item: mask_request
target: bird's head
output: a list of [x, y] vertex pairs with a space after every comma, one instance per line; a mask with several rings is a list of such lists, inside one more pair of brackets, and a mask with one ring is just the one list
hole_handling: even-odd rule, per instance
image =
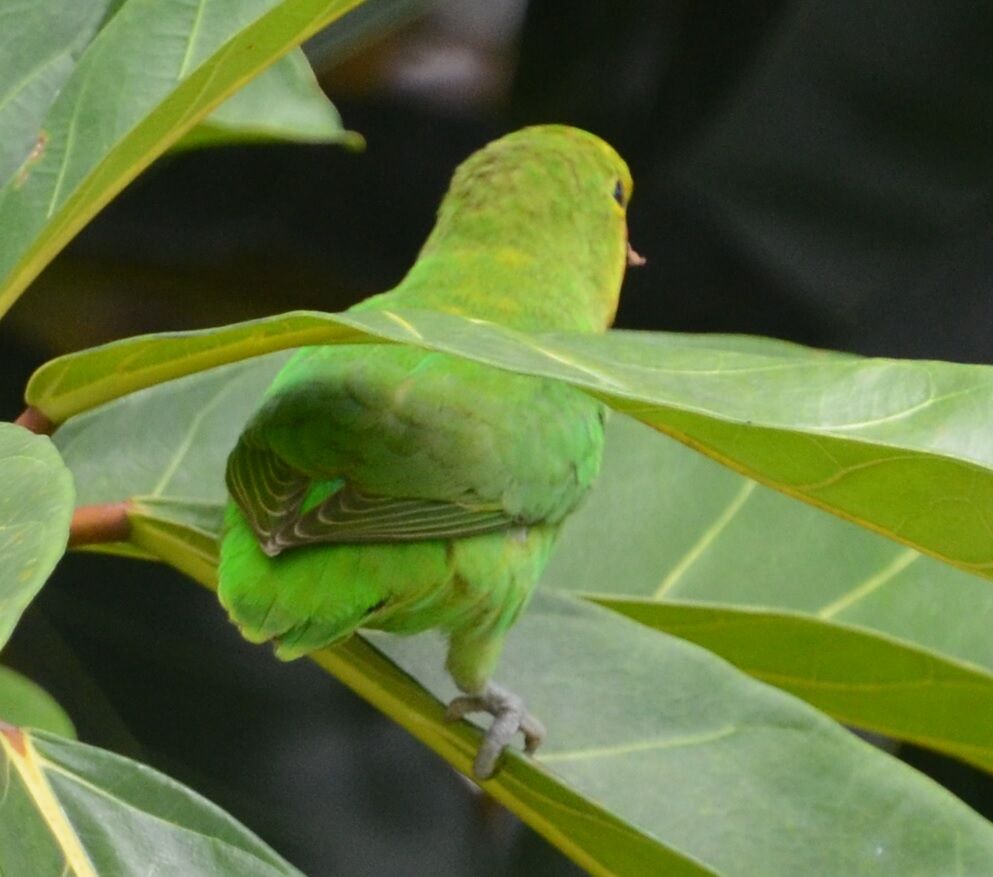
[[539, 295], [559, 299], [549, 303], [583, 311], [590, 329], [603, 329], [612, 322], [626, 265], [643, 262], [628, 244], [626, 210], [634, 186], [626, 163], [609, 144], [587, 131], [562, 125], [543, 125], [524, 128], [498, 139], [471, 155], [458, 168], [439, 209], [438, 222], [423, 252], [488, 249], [495, 261], [510, 267], [517, 265], [529, 281], [507, 291], [507, 295]]

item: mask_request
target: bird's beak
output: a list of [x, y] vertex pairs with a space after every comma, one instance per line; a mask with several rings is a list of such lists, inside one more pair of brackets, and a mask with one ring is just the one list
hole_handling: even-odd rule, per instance
[[629, 241], [627, 244], [627, 265], [633, 267], [639, 267], [645, 265], [647, 261], [645, 257], [642, 256], [634, 250]]

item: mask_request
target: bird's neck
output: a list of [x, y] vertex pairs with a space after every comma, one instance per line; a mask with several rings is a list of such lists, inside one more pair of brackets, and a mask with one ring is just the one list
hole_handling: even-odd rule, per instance
[[423, 252], [408, 274], [394, 290], [364, 301], [362, 308], [410, 307], [438, 310], [493, 322], [524, 331], [555, 331], [602, 332], [612, 323], [623, 269], [597, 275], [576, 264], [553, 256], [537, 257], [518, 248], [489, 246], [484, 248], [445, 248]]

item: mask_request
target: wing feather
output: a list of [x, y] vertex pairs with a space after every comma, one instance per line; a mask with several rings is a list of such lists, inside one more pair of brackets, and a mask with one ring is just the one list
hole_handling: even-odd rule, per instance
[[299, 518], [301, 505], [310, 485], [310, 479], [290, 466], [269, 450], [252, 447], [242, 438], [229, 458], [226, 471], [226, 480], [229, 492], [244, 514], [263, 550], [270, 554], [278, 553], [278, 534]]
[[302, 511], [303, 502], [313, 483], [311, 478], [293, 468], [271, 451], [253, 447], [242, 439], [229, 458], [226, 477], [230, 494], [242, 511], [266, 554], [275, 555], [288, 548], [321, 543], [374, 543], [456, 538], [501, 530], [521, 524], [496, 506], [470, 506], [444, 501], [373, 496], [362, 492], [347, 484], [306, 512]]
[[506, 529], [520, 524], [499, 508], [466, 506], [444, 501], [379, 497], [363, 493], [348, 484], [301, 516], [290, 526], [280, 531], [276, 538], [283, 548], [316, 543], [363, 543], [409, 541], [458, 538]]
[[272, 554], [293, 546], [320, 543], [360, 543], [450, 539], [562, 519], [577, 504], [597, 473], [603, 436], [603, 405], [575, 388], [524, 375], [514, 375], [447, 355], [394, 345], [334, 346], [305, 349], [279, 375], [229, 460], [228, 485], [265, 551]]

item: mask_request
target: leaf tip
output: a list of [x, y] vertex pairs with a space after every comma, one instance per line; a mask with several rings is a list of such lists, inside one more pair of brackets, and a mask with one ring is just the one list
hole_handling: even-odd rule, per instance
[[359, 132], [348, 130], [344, 130], [339, 138], [338, 144], [348, 151], [357, 153], [365, 151], [367, 143], [365, 137]]

